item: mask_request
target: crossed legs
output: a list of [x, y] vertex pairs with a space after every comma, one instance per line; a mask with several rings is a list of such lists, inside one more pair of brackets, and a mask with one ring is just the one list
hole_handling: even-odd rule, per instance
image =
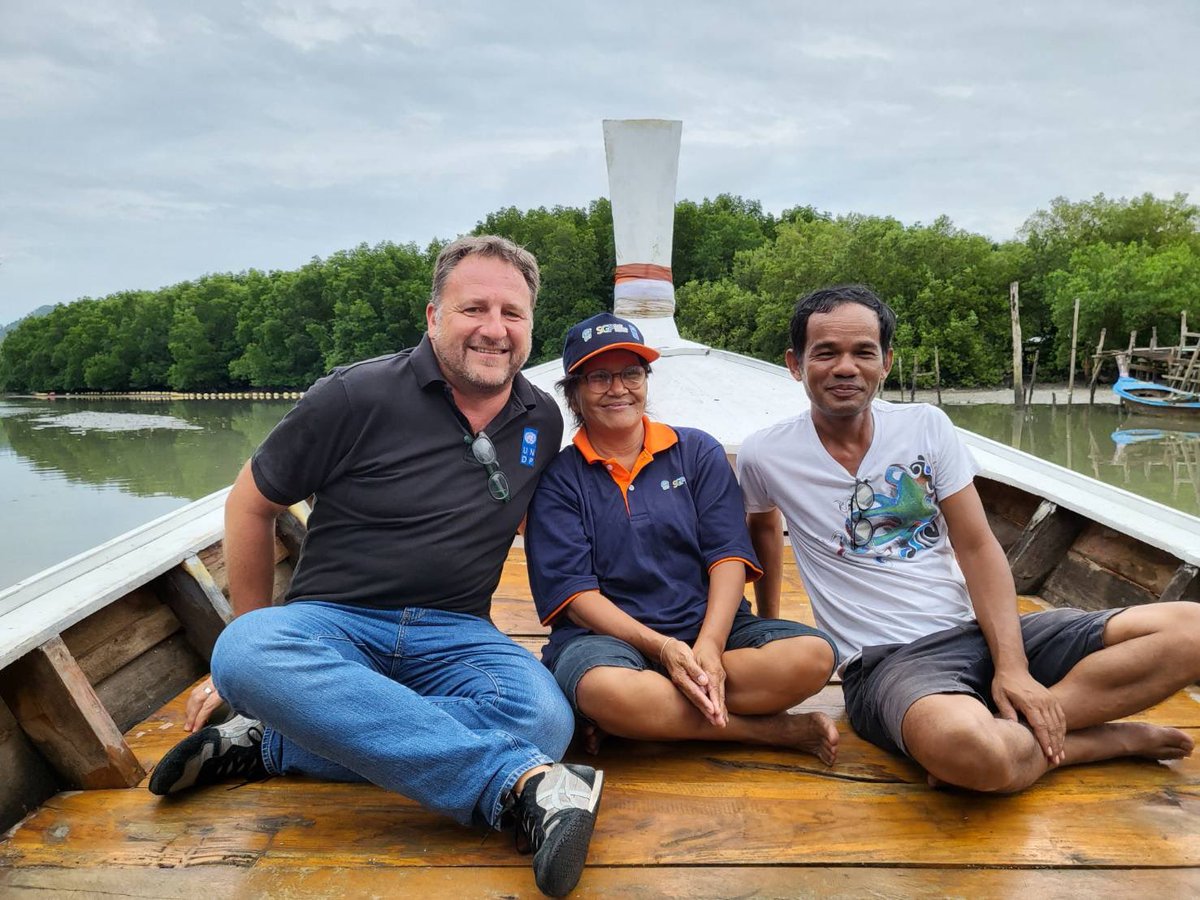
[[[1050, 686], [1067, 718], [1064, 766], [1122, 757], [1173, 759], [1190, 755], [1194, 741], [1182, 730], [1148, 724], [1112, 721], [1140, 712], [1200, 678], [1200, 604], [1179, 602], [1129, 608], [1110, 618], [1104, 626], [1103, 648], [1081, 659], [1060, 681]], [[1051, 767], [1030, 730], [1020, 723], [994, 717], [976, 698], [965, 694], [932, 694], [914, 702], [904, 717], [902, 731], [907, 752], [930, 773], [931, 783], [942, 782], [979, 791], [1014, 792], [1029, 786]]]
[[726, 703], [729, 713], [727, 726], [715, 727], [664, 675], [652, 670], [600, 664], [588, 670], [577, 683], [575, 698], [578, 710], [605, 733], [639, 740], [694, 740], [735, 741], [786, 747], [814, 754], [828, 764], [834, 763], [839, 735], [831, 719], [823, 713], [788, 714], [787, 710], [824, 687], [833, 669], [834, 657], [829, 642], [817, 636], [797, 636], [773, 641], [761, 647], [727, 650], [722, 658], [726, 673]]

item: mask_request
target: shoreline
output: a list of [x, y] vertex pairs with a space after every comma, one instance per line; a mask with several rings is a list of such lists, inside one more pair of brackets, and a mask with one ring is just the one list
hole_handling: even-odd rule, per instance
[[[93, 392], [0, 394], [0, 398], [49, 400], [63, 399], [103, 401], [108, 400], [166, 401], [187, 400], [298, 400], [303, 392], [291, 390], [192, 391], [184, 392], [160, 391], [126, 392]], [[1008, 386], [974, 388], [942, 388], [942, 405], [947, 406], [992, 404], [1014, 406], [1012, 388]], [[1067, 405], [1067, 384], [1041, 384], [1035, 387], [1030, 405]], [[1112, 391], [1110, 385], [1098, 385], [1094, 404], [1110, 406], [1119, 404], [1119, 399]], [[892, 402], [908, 402], [909, 391], [889, 387], [880, 393], [880, 398]], [[1088, 406], [1088, 386], [1076, 383], [1072, 406]], [[915, 401], [937, 404], [937, 392], [930, 388], [918, 388]]]
[[[1015, 406], [1011, 385], [991, 388], [942, 388], [942, 406], [977, 405], [989, 404]], [[1068, 384], [1035, 385], [1030, 405], [1067, 405]], [[1095, 405], [1113, 406], [1119, 404], [1119, 399], [1112, 391], [1110, 385], [1097, 385]], [[1076, 382], [1072, 403], [1073, 407], [1088, 407], [1089, 385]], [[901, 391], [890, 386], [880, 394], [881, 398], [891, 402], [908, 402], [908, 389]], [[927, 388], [917, 388], [915, 401], [937, 404], [937, 391]]]

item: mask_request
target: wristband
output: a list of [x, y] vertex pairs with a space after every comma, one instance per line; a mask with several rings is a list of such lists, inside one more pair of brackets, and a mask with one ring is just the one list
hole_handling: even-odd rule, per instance
[[663, 657], [664, 652], [669, 643], [677, 639], [671, 637], [667, 637], [661, 646], [658, 656], [659, 656], [660, 666], [665, 669], [666, 666]]

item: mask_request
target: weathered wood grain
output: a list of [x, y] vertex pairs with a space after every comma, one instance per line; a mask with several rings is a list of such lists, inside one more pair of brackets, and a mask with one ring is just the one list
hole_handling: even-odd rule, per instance
[[1066, 555], [1044, 583], [1041, 594], [1044, 599], [1058, 606], [1095, 610], [1119, 606], [1135, 605], [1156, 602], [1157, 596], [1136, 583], [1126, 580], [1072, 549]]
[[1086, 520], [1074, 512], [1044, 500], [1036, 510], [1017, 541], [1006, 553], [1018, 593], [1036, 592], [1047, 576], [1060, 561], [1086, 524]]
[[1200, 568], [1183, 562], [1175, 571], [1160, 597], [1160, 602], [1172, 602], [1182, 600], [1200, 601]]
[[0, 824], [17, 822], [61, 789], [57, 776], [33, 746], [12, 715], [6, 704], [0, 701], [0, 774]]
[[180, 622], [168, 607], [164, 606], [151, 586], [143, 586], [73, 626], [61, 635], [63, 641], [93, 685], [106, 678], [153, 646], [179, 630]]
[[195, 651], [181, 633], [177, 633], [149, 650], [95, 686], [96, 693], [120, 728], [127, 730], [159, 708], [166, 698], [174, 697], [207, 671], [207, 664]]
[[[930, 790], [923, 785], [860, 783], [804, 778], [778, 778], [773, 782], [608, 782], [589, 857], [593, 865], [757, 865], [766, 860], [783, 865], [1050, 866], [1143, 866], [1150, 859], [1159, 867], [1200, 866], [1200, 786], [1174, 785], [1134, 792], [1102, 786], [1043, 788], [1001, 797]], [[151, 797], [142, 791], [115, 790], [60, 794], [47, 803], [0, 847], [0, 864], [81, 867], [110, 864], [171, 867], [205, 864], [250, 866], [266, 856], [278, 865], [477, 866], [524, 865], [505, 835], [457, 826], [400, 797], [369, 786], [319, 783], [289, 778], [285, 791], [274, 781], [233, 788], [216, 786], [174, 801]]]
[[1102, 568], [1142, 588], [1149, 594], [1156, 598], [1160, 596], [1179, 566], [1179, 560], [1170, 554], [1149, 545], [1131, 539], [1110, 528], [1094, 523], [1089, 523], [1073, 546], [1073, 551], [1095, 563]]
[[0, 693], [24, 732], [66, 782], [87, 788], [125, 787], [138, 783], [145, 774], [117, 726], [60, 638], [54, 638], [22, 657], [0, 673]]
[[196, 554], [210, 574], [219, 589], [228, 599], [228, 580], [225, 563], [224, 550], [224, 544], [222, 540], [205, 549], [201, 550]]
[[[815, 897], [844, 900], [872, 897], [943, 898], [1079, 897], [1100, 896], [1114, 900], [1193, 896], [1200, 892], [1200, 871], [1193, 869], [1139, 869], [1119, 871], [1087, 869], [921, 868], [802, 866], [734, 866], [610, 867], [589, 864], [572, 898], [646, 898]], [[202, 866], [180, 869], [97, 867], [84, 870], [50, 867], [0, 869], [0, 888], [6, 897], [39, 898], [56, 895], [164, 900], [193, 900], [197, 897], [371, 898], [384, 897], [469, 897], [493, 900], [538, 896], [528, 867], [418, 867], [396, 868], [332, 866], [278, 867], [268, 857], [249, 867]]]
[[183, 624], [188, 642], [205, 661], [210, 660], [213, 646], [226, 624], [233, 620], [233, 613], [229, 603], [210, 572], [198, 556], [193, 555], [161, 577], [162, 594], [170, 608]]
[[277, 518], [276, 523], [277, 538], [284, 546], [293, 566], [298, 562], [307, 529], [307, 519], [308, 509], [307, 504], [297, 504], [286, 511]]

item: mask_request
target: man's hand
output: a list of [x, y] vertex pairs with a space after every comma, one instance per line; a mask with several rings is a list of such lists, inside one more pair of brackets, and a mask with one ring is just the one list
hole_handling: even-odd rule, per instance
[[709, 717], [710, 722], [720, 728], [728, 724], [728, 714], [725, 702], [725, 688], [726, 674], [723, 666], [722, 649], [704, 640], [697, 640], [693, 648], [693, 657], [707, 676], [706, 692], [709, 699], [715, 708], [716, 715]]
[[718, 708], [713, 702], [709, 694], [709, 676], [697, 661], [691, 648], [685, 643], [677, 639], [669, 639], [660, 651], [660, 659], [669, 677], [678, 690], [714, 724], [721, 724], [718, 720]]
[[1038, 682], [1025, 670], [997, 671], [992, 683], [992, 694], [1000, 715], [1007, 720], [1018, 721], [1018, 713], [1026, 719], [1047, 759], [1053, 765], [1059, 765], [1063, 761], [1066, 726], [1065, 715], [1059, 702], [1049, 690]]
[[216, 690], [210, 676], [194, 688], [190, 694], [187, 701], [184, 727], [186, 731], [193, 732], [204, 726], [212, 714], [222, 704], [222, 699]]

